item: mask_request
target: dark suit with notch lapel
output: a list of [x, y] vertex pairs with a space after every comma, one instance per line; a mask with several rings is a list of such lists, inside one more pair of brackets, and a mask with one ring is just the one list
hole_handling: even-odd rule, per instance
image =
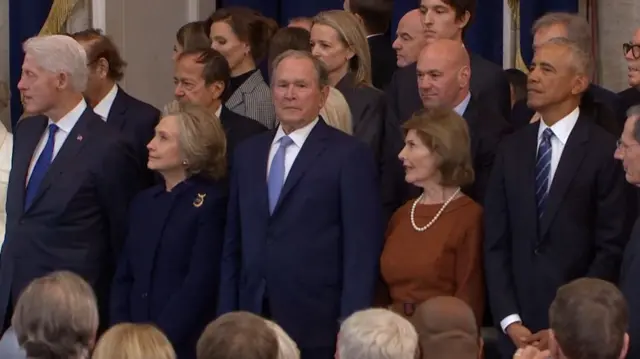
[[227, 143], [227, 157], [229, 166], [232, 162], [232, 156], [238, 144], [253, 136], [267, 131], [267, 128], [258, 122], [254, 120], [236, 113], [230, 110], [225, 106], [221, 104], [220, 121], [225, 131]]
[[155, 132], [155, 128], [159, 121], [160, 117], [160, 111], [154, 107], [133, 97], [128, 94], [119, 86], [117, 93], [109, 112], [107, 119], [107, 123], [110, 127], [123, 135], [132, 144], [142, 172], [144, 175], [142, 179], [143, 188], [152, 185], [154, 176], [151, 171], [147, 171], [148, 154], [147, 145], [153, 137]]
[[370, 36], [367, 40], [370, 50], [372, 74], [372, 81], [374, 86], [379, 89], [384, 90], [390, 82], [394, 72], [397, 68], [396, 62], [397, 62], [395, 50], [392, 47], [392, 40], [388, 34], [378, 34]]
[[[344, 319], [354, 312], [372, 306], [384, 231], [381, 211], [376, 167], [369, 149], [351, 136], [329, 126], [321, 118], [310, 133], [299, 152], [287, 177], [278, 202], [271, 216], [269, 210], [266, 179], [269, 153], [276, 130], [252, 137], [238, 147], [234, 159], [225, 243], [223, 248], [220, 313], [243, 310], [259, 314], [267, 312], [288, 333], [301, 349], [302, 358], [320, 358], [333, 353], [340, 319]], [[268, 298], [269, 308], [264, 308], [265, 298]]]
[[[535, 166], [538, 143], [539, 123], [531, 124], [505, 139], [497, 155], [485, 198], [485, 269], [491, 308], [496, 325], [510, 314], [519, 314], [525, 326], [533, 332], [548, 328], [548, 309], [559, 287], [574, 279], [587, 276], [613, 281], [617, 278], [623, 249], [628, 235], [627, 229], [625, 181], [620, 165], [612, 158], [616, 145], [616, 139], [596, 124], [588, 115], [581, 112], [577, 122], [569, 136], [550, 186], [543, 217], [538, 221], [535, 191]], [[511, 356], [515, 349], [506, 335], [501, 335], [500, 347], [503, 356]]]
[[48, 119], [44, 116], [29, 117], [20, 121], [14, 131], [20, 140], [15, 142], [8, 188], [6, 235], [0, 259], [0, 323], [4, 322], [19, 294], [32, 280], [57, 270], [69, 270], [82, 276], [96, 291], [102, 318], [101, 323], [106, 323], [107, 297], [117, 255], [120, 251], [126, 234], [127, 220], [127, 208], [130, 200], [138, 189], [138, 165], [130, 144], [109, 128], [105, 122], [88, 107], [80, 117], [52, 162], [30, 207], [24, 209], [26, 179], [34, 151], [43, 134], [47, 129]]

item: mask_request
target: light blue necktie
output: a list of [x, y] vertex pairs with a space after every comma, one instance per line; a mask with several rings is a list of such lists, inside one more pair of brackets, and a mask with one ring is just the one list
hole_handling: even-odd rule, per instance
[[535, 184], [536, 188], [536, 195], [538, 214], [538, 218], [541, 218], [545, 209], [545, 205], [548, 193], [550, 180], [551, 164], [552, 151], [551, 138], [553, 135], [552, 129], [548, 128], [543, 132], [541, 141], [538, 150], [535, 172], [536, 176]]
[[294, 142], [289, 136], [284, 136], [279, 141], [280, 145], [272, 161], [268, 177], [268, 187], [269, 207], [270, 213], [273, 213], [280, 196], [284, 184], [285, 172], [285, 161], [286, 149]]
[[55, 142], [55, 135], [58, 129], [57, 124], [50, 124], [48, 130], [48, 138], [43, 150], [37, 160], [35, 164], [27, 185], [25, 197], [25, 204], [24, 208], [28, 209], [33, 201], [42, 181], [43, 180], [52, 161], [53, 157]]

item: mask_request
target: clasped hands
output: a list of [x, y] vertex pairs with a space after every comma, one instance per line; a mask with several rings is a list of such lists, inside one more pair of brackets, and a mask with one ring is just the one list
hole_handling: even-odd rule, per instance
[[516, 347], [523, 350], [526, 346], [531, 346], [535, 348], [539, 351], [544, 351], [548, 349], [549, 339], [549, 330], [547, 329], [541, 330], [534, 334], [520, 322], [510, 324], [505, 331]]

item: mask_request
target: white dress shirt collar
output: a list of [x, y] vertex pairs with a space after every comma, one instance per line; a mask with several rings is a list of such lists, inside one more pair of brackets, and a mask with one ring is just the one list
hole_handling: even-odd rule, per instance
[[84, 99], [82, 99], [77, 106], [60, 119], [59, 121], [55, 122], [49, 119], [49, 124], [55, 123], [57, 125], [58, 129], [63, 131], [67, 134], [70, 133], [73, 128], [79, 120], [82, 115], [87, 108], [87, 105]]
[[93, 110], [97, 114], [106, 122], [111, 108], [118, 92], [118, 86], [114, 84], [112, 88], [102, 100], [97, 104]]
[[381, 36], [385, 34], [383, 33], [378, 33], [374, 34], [371, 34], [366, 36], [367, 39], [377, 36]]
[[[293, 142], [298, 148], [302, 148], [302, 146], [308, 137], [310, 133], [315, 126], [319, 122], [319, 117], [316, 117], [316, 119], [303, 127], [299, 128], [288, 134], [288, 138], [289, 136]], [[284, 132], [281, 125], [279, 125], [276, 133], [273, 140], [272, 144], [278, 143], [281, 138], [287, 135]]]
[[471, 92], [468, 92], [466, 96], [459, 104], [454, 107], [454, 110], [458, 115], [463, 116], [469, 104], [471, 96]]
[[220, 120], [220, 118], [222, 111], [222, 107], [225, 105], [221, 104], [220, 104], [216, 110], [215, 112], [215, 116]]
[[538, 140], [540, 141], [543, 133], [547, 128], [551, 129], [554, 135], [561, 143], [564, 146], [566, 143], [570, 134], [578, 120], [580, 112], [579, 107], [576, 107], [573, 111], [563, 118], [551, 126], [549, 126], [544, 122], [544, 118], [541, 119], [539, 128], [538, 133]]

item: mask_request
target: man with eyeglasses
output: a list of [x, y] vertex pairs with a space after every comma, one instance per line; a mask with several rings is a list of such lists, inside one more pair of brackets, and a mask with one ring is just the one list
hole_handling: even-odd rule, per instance
[[631, 41], [627, 43], [623, 44], [623, 53], [628, 65], [628, 81], [630, 88], [627, 89], [619, 93], [620, 100], [625, 109], [625, 110], [635, 105], [640, 104], [640, 28], [636, 30], [636, 31]]

